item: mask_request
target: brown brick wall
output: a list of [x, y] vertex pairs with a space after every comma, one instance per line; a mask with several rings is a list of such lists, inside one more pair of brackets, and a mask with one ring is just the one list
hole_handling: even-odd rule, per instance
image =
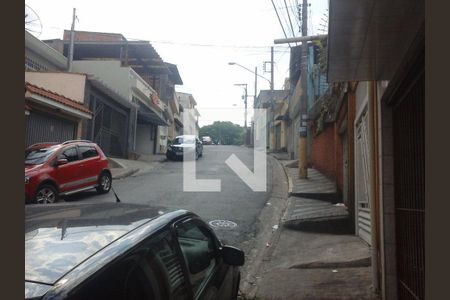
[[[335, 168], [335, 157], [334, 124], [326, 124], [324, 130], [318, 135], [313, 137], [312, 148], [312, 158], [311, 156], [312, 167], [315, 168], [329, 178], [334, 180], [336, 175]], [[315, 132], [315, 127], [313, 127], [311, 132]]]
[[[126, 39], [120, 34], [110, 33], [88, 32], [79, 31], [75, 31], [75, 35], [74, 40], [77, 41], [101, 41], [105, 42], [112, 41], [122, 41]], [[66, 40], [70, 40], [70, 31], [68, 30], [64, 30], [64, 34], [63, 39]]]

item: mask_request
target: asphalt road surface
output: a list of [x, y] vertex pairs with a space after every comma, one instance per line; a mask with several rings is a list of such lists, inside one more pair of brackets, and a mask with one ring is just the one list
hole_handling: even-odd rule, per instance
[[[140, 203], [175, 208], [187, 209], [197, 214], [203, 219], [208, 222], [215, 220], [225, 220], [234, 222], [237, 226], [233, 228], [225, 227], [216, 227], [215, 230], [219, 237], [231, 245], [246, 248], [247, 241], [254, 237], [257, 226], [256, 222], [259, 214], [270, 196], [272, 188], [272, 166], [269, 159], [267, 163], [267, 192], [254, 192], [224, 163], [233, 152], [249, 169], [253, 171], [253, 149], [237, 146], [211, 146], [204, 146], [203, 156], [197, 162], [196, 167], [197, 179], [221, 179], [221, 192], [183, 192], [183, 163], [179, 161], [168, 161], [163, 163], [161, 167], [142, 175], [129, 177], [113, 182], [113, 186], [121, 201], [129, 203]], [[115, 201], [112, 191], [105, 195], [97, 195], [95, 191], [90, 191], [66, 198], [67, 202], [102, 202]]]

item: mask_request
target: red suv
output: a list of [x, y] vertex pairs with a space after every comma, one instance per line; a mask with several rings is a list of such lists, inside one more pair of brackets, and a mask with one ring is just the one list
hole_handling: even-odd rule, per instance
[[112, 179], [111, 172], [108, 166], [108, 160], [98, 145], [92, 142], [83, 140], [74, 140], [61, 143], [47, 143], [35, 144], [29, 147], [25, 152], [25, 197], [26, 202], [40, 203], [52, 203], [57, 201], [59, 196], [63, 196], [72, 194], [90, 189], [96, 188], [98, 193], [107, 193], [111, 188]]

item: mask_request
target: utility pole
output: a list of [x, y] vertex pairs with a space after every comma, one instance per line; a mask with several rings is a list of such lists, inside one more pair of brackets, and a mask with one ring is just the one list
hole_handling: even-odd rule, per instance
[[[307, 112], [307, 71], [308, 61], [307, 63], [308, 55], [308, 41], [303, 41], [301, 45], [301, 88], [302, 92], [300, 98], [300, 118], [299, 137], [298, 148], [299, 160], [298, 164], [299, 172], [299, 179], [307, 179], [307, 121], [308, 117]], [[307, 13], [308, 7], [308, 0], [303, 0], [302, 7], [302, 36], [306, 37], [308, 35], [307, 26], [308, 17]]]
[[69, 51], [67, 67], [69, 73], [70, 72], [72, 71], [72, 66], [74, 47], [74, 36], [75, 32], [74, 32], [76, 16], [76, 8], [73, 8], [73, 18], [71, 27], [70, 44]]
[[274, 84], [274, 48], [272, 45], [271, 50], [271, 78], [270, 82], [271, 98], [272, 118], [272, 122], [271, 120], [272, 125], [270, 129], [270, 140], [269, 142], [272, 147], [272, 151], [275, 145], [275, 135], [274, 137], [275, 131], [275, 111], [274, 113], [275, 105]]

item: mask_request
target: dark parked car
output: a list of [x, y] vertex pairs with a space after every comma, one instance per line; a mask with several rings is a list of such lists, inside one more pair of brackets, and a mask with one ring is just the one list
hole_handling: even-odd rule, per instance
[[183, 135], [181, 136], [177, 136], [169, 146], [166, 153], [166, 157], [171, 160], [183, 159], [185, 151], [191, 153], [193, 158], [197, 159], [203, 155], [203, 145], [201, 141], [194, 135]]
[[108, 159], [98, 145], [92, 142], [84, 140], [73, 140], [62, 143], [45, 143], [35, 144], [26, 149], [25, 154], [25, 201], [37, 203], [52, 203], [57, 201], [59, 196], [68, 195], [95, 188], [100, 193], [105, 193], [109, 192], [112, 182], [112, 178], [108, 163]]
[[95, 300], [187, 299], [236, 299], [240, 280], [239, 266], [244, 265], [244, 253], [239, 249], [224, 245], [220, 242], [211, 228], [196, 215], [185, 210], [171, 210], [127, 203], [112, 203], [28, 205], [25, 209], [25, 299], [70, 299]]

